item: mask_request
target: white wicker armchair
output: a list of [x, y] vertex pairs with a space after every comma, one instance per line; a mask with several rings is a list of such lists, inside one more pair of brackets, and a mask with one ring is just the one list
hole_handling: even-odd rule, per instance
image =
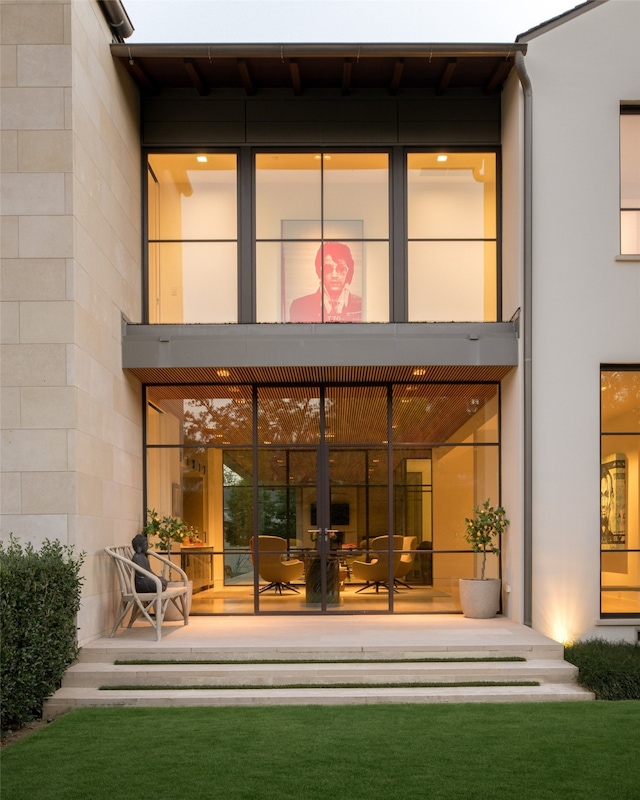
[[[121, 599], [114, 626], [110, 635], [112, 637], [129, 612], [131, 612], [128, 628], [140, 616], [144, 617], [156, 631], [156, 639], [160, 642], [162, 634], [162, 625], [167, 607], [170, 603], [174, 605], [184, 620], [184, 625], [188, 625], [188, 578], [183, 570], [169, 560], [153, 552], [147, 554], [162, 564], [179, 577], [174, 584], [163, 590], [160, 577], [136, 564], [131, 560], [133, 553], [132, 548], [127, 546], [103, 548], [113, 561], [118, 579]], [[140, 592], [136, 590], [135, 583], [136, 572], [154, 581], [156, 588], [156, 592]]]

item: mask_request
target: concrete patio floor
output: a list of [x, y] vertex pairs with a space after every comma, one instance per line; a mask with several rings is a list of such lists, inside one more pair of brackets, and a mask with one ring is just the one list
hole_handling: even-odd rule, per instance
[[120, 628], [114, 638], [102, 637], [83, 646], [85, 658], [90, 651], [111, 652], [154, 650], [158, 655], [176, 650], [213, 650], [220, 651], [275, 650], [307, 652], [320, 649], [342, 651], [418, 650], [443, 651], [520, 649], [524, 651], [546, 649], [557, 654], [562, 645], [530, 628], [500, 616], [484, 620], [470, 619], [460, 615], [364, 615], [342, 616], [286, 615], [266, 616], [192, 616], [187, 627], [180, 622], [164, 622], [161, 642], [156, 642], [155, 633], [149, 624], [136, 623], [132, 628]]

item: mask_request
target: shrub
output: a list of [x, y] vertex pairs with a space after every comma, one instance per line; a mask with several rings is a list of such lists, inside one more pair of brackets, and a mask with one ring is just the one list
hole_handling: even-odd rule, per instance
[[74, 558], [72, 548], [46, 540], [37, 552], [29, 543], [23, 548], [12, 535], [7, 548], [0, 542], [0, 616], [2, 692], [0, 703], [0, 727], [5, 730], [11, 727], [19, 727], [28, 721], [41, 716], [44, 700], [57, 689], [65, 671], [78, 656], [76, 617], [80, 604], [81, 579], [78, 574], [84, 559], [83, 553]]
[[640, 645], [622, 641], [614, 642], [598, 638], [594, 638], [573, 643], [565, 647], [565, 659], [579, 668], [578, 682], [582, 687], [595, 693], [597, 699], [606, 700], [640, 700]]

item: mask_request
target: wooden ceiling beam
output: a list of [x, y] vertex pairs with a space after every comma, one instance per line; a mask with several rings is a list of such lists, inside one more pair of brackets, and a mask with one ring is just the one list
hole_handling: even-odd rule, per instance
[[352, 74], [353, 63], [351, 58], [345, 58], [343, 62], [342, 79], [342, 86], [341, 90], [343, 95], [347, 95], [350, 93]]
[[209, 94], [210, 88], [205, 82], [200, 75], [193, 59], [189, 58], [185, 58], [183, 61], [187, 74], [200, 95], [204, 96]]
[[448, 87], [453, 76], [457, 68], [458, 62], [458, 58], [449, 58], [439, 83], [436, 89], [436, 95], [443, 95]]
[[302, 87], [300, 70], [299, 65], [297, 59], [289, 59], [289, 66], [291, 78], [295, 96], [301, 96], [303, 92]]
[[249, 70], [247, 63], [245, 59], [238, 59], [237, 64], [246, 93], [250, 96], [255, 94], [255, 89]]
[[141, 65], [137, 60], [130, 58], [128, 62], [129, 71], [134, 75], [136, 82], [148, 91], [154, 93], [158, 91], [158, 87], [149, 77]]
[[390, 95], [396, 95], [399, 88], [404, 68], [404, 59], [402, 58], [396, 60], [394, 67], [393, 74], [389, 88]]
[[483, 90], [485, 94], [492, 94], [497, 88], [503, 84], [507, 77], [513, 66], [513, 62], [509, 59], [505, 59], [502, 63], [500, 63], [486, 84]]

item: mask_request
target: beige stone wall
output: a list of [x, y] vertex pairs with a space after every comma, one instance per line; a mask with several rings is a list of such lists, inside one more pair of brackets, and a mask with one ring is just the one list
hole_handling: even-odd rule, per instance
[[57, 539], [86, 553], [82, 608], [79, 618], [81, 643], [107, 629], [113, 610], [113, 577], [101, 551], [103, 546], [128, 541], [140, 526], [142, 502], [142, 444], [140, 388], [121, 369], [121, 318], [140, 320], [140, 169], [136, 90], [118, 70], [110, 55], [111, 34], [97, 4], [91, 0], [36, 2], [4, 2], [0, 4], [2, 168], [2, 282], [2, 374], [2, 539], [13, 533], [37, 546], [44, 538]]

